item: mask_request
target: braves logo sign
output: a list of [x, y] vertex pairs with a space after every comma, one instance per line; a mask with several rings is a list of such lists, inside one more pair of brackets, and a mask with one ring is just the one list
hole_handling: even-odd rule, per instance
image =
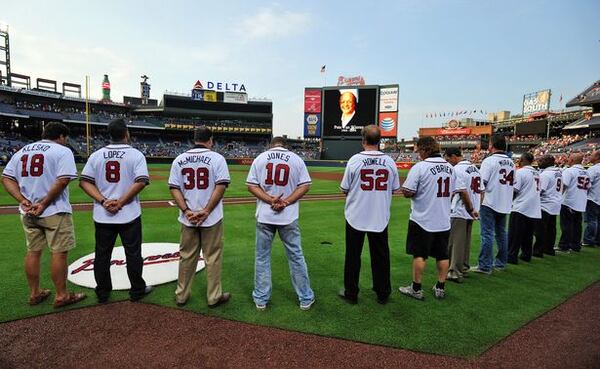
[[[147, 243], [142, 245], [143, 268], [143, 277], [148, 285], [156, 285], [166, 283], [177, 280], [178, 274], [178, 263], [180, 258], [179, 245], [174, 243]], [[92, 253], [77, 260], [70, 265], [68, 271], [68, 280], [75, 284], [94, 289], [96, 285], [94, 277], [94, 254]], [[131, 288], [127, 274], [125, 252], [123, 247], [116, 247], [113, 251], [111, 262], [111, 278], [114, 290], [125, 290]], [[205, 263], [201, 253], [195, 271], [200, 271], [205, 267]]]

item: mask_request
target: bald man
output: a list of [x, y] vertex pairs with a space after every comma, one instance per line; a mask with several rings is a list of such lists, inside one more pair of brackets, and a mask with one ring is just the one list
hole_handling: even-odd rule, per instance
[[570, 167], [563, 171], [562, 180], [563, 202], [561, 207], [560, 216], [561, 236], [558, 247], [556, 251], [562, 253], [568, 253], [572, 251], [579, 252], [581, 248], [582, 226], [582, 216], [586, 209], [588, 190], [590, 187], [590, 179], [586, 171], [582, 165], [583, 155], [579, 153], [569, 155], [568, 163]]
[[600, 151], [596, 151], [591, 154], [590, 161], [592, 165], [587, 171], [590, 179], [590, 186], [587, 198], [586, 210], [584, 218], [587, 225], [585, 229], [583, 241], [583, 246], [590, 247], [600, 247]]
[[341, 124], [342, 128], [356, 124], [357, 117], [356, 116], [356, 97], [354, 93], [349, 91], [344, 92], [341, 90], [340, 98], [339, 101], [340, 109], [342, 113], [341, 118]]

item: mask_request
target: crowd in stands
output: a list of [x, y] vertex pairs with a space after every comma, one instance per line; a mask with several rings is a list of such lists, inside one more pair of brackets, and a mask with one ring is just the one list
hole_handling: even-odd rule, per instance
[[510, 136], [505, 136], [506, 140], [510, 143], [519, 142], [537, 142], [542, 140], [542, 137], [541, 137], [537, 135], [514, 135]]

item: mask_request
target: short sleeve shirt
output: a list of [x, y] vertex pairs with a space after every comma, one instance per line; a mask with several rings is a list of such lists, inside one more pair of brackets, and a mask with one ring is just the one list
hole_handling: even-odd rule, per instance
[[541, 172], [540, 177], [540, 185], [541, 189], [540, 196], [541, 209], [551, 215], [559, 215], [562, 202], [562, 173], [560, 169], [555, 167], [548, 167]]
[[454, 169], [448, 162], [439, 156], [433, 156], [415, 164], [410, 170], [402, 188], [415, 193], [411, 200], [411, 205], [410, 220], [416, 222], [420, 227], [429, 232], [440, 232], [450, 230], [450, 219], [451, 197], [456, 191], [465, 189], [464, 183], [457, 185], [456, 176]]
[[588, 190], [590, 186], [590, 179], [586, 171], [582, 165], [578, 164], [564, 170], [562, 175], [563, 191], [563, 204], [571, 209], [579, 212], [583, 212], [586, 210]]
[[530, 218], [541, 219], [541, 210], [540, 195], [541, 185], [539, 172], [534, 168], [530, 166], [526, 166], [517, 170], [515, 175], [516, 177], [514, 188], [516, 194], [514, 200], [513, 199], [512, 211], [522, 214]]
[[[93, 153], [89, 158], [81, 174], [81, 180], [95, 184], [102, 196], [107, 199], [118, 199], [125, 195], [135, 182], [149, 183], [149, 176], [145, 156], [139, 151], [127, 144], [111, 144]], [[109, 213], [99, 202], [94, 202], [93, 209], [93, 218], [95, 222], [113, 224], [125, 224], [131, 222], [141, 215], [141, 208], [139, 196], [135, 196], [130, 203], [124, 205], [122, 209], [115, 214]]]
[[502, 152], [497, 152], [484, 159], [481, 165], [480, 170], [481, 175], [484, 186], [484, 196], [483, 205], [488, 207], [499, 213], [506, 214], [510, 213], [512, 205], [513, 193], [513, 187], [516, 183], [515, 178], [515, 166], [511, 158]]
[[[303, 160], [296, 154], [282, 147], [275, 147], [257, 156], [252, 164], [246, 180], [246, 185], [256, 186], [261, 187], [268, 195], [284, 199], [288, 197], [299, 187], [311, 184], [311, 179], [305, 164]], [[259, 223], [281, 225], [285, 225], [290, 224], [299, 218], [299, 202], [292, 203], [279, 212], [272, 210], [269, 204], [257, 199], [256, 218]]]
[[[226, 161], [222, 155], [203, 147], [197, 147], [181, 154], [176, 158], [172, 164], [168, 183], [170, 188], [175, 188], [181, 191], [188, 207], [193, 211], [199, 211], [205, 208], [214, 190], [217, 185], [227, 185], [231, 182]], [[198, 227], [211, 227], [223, 219], [223, 205], [221, 199], [203, 223]], [[187, 220], [181, 210], [178, 221], [188, 227], [197, 227]]]
[[[457, 179], [457, 188], [464, 188], [468, 195], [475, 211], [479, 212], [480, 208], [480, 195], [483, 190], [480, 173], [477, 167], [468, 161], [465, 160], [458, 163], [454, 167]], [[452, 194], [451, 217], [454, 218], [460, 218], [470, 220], [474, 219], [468, 213], [459, 193]]]
[[590, 180], [590, 187], [588, 193], [588, 199], [599, 205], [600, 205], [600, 163], [598, 163], [587, 169]]
[[345, 210], [345, 219], [354, 229], [365, 232], [382, 232], [389, 224], [392, 193], [400, 189], [398, 172], [394, 160], [380, 151], [364, 151], [351, 157], [347, 164], [340, 187], [346, 195]]
[[[25, 146], [13, 155], [3, 172], [2, 176], [17, 182], [21, 192], [26, 199], [33, 203], [41, 201], [53, 186], [57, 179], [64, 178], [71, 180], [77, 179], [77, 172], [73, 153], [69, 148], [50, 140], [42, 140]], [[67, 186], [63, 191], [43, 212], [40, 217], [47, 217], [59, 213], [72, 213], [72, 208], [69, 201], [69, 190]], [[20, 209], [20, 213], [24, 214], [24, 210]]]

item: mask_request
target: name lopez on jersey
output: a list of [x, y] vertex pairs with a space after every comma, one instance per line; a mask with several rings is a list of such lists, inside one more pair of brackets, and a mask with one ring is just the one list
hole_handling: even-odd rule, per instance
[[126, 152], [125, 151], [115, 150], [111, 150], [109, 151], [104, 151], [103, 154], [104, 159], [115, 159], [113, 158], [121, 159], [123, 158]]
[[179, 167], [183, 167], [188, 164], [193, 164], [200, 163], [208, 165], [210, 165], [211, 159], [210, 157], [202, 155], [188, 155], [190, 156], [186, 156], [183, 160], [178, 161], [177, 164]]

